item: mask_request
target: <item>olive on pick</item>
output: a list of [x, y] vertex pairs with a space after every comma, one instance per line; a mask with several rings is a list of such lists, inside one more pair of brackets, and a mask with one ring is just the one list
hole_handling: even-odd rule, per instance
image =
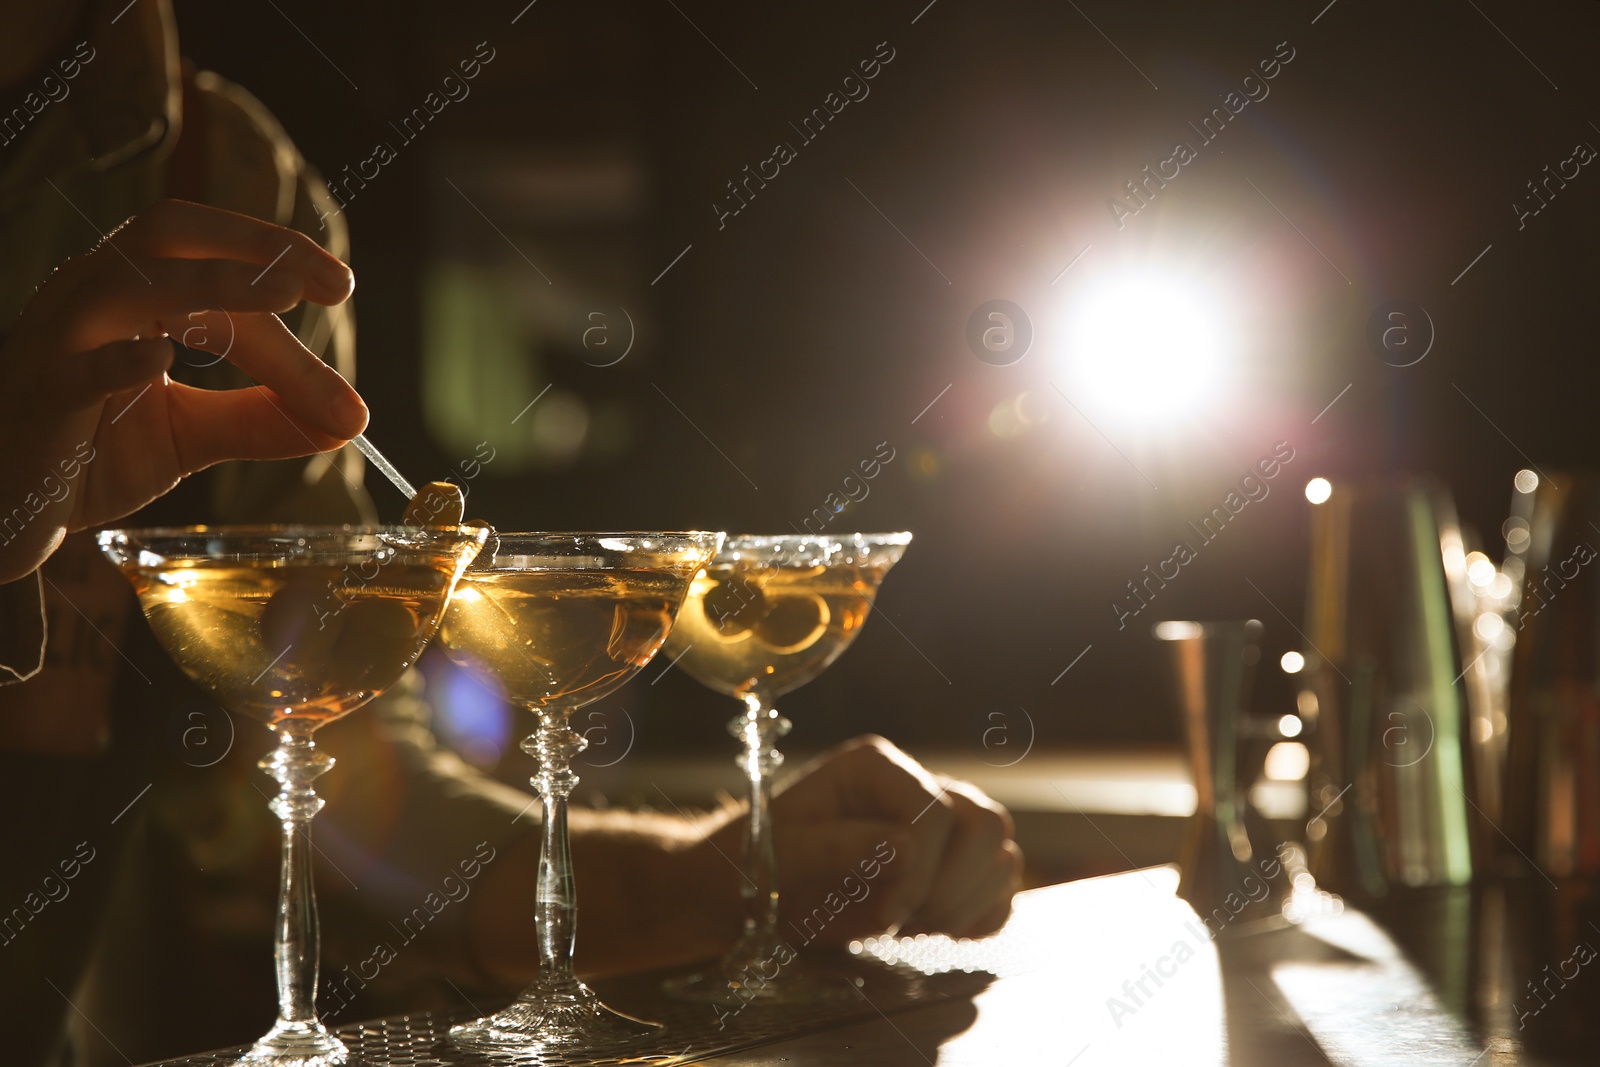
[[410, 526], [459, 526], [464, 514], [465, 496], [461, 488], [453, 483], [442, 481], [433, 481], [422, 486], [408, 504], [403, 515], [402, 524]]
[[271, 596], [259, 620], [260, 633], [266, 656], [279, 667], [296, 668], [307, 677], [316, 677], [325, 673], [343, 625], [342, 613], [343, 603], [325, 571], [290, 574], [286, 583]]
[[335, 684], [346, 690], [381, 690], [391, 685], [410, 663], [417, 650], [419, 621], [412, 609], [403, 601], [379, 597], [364, 597], [353, 600], [344, 611], [344, 625], [334, 649], [334, 661], [329, 671]]

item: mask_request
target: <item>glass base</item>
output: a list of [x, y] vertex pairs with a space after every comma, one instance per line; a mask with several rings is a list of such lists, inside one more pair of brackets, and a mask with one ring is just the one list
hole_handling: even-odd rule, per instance
[[[793, 960], [780, 968], [771, 968], [771, 959], [747, 963], [728, 958], [709, 970], [670, 979], [662, 985], [667, 994], [680, 1000], [738, 1008], [749, 1005], [774, 1006], [844, 1002], [858, 999], [860, 995], [851, 980], [842, 975], [812, 968]], [[769, 964], [765, 971], [761, 966], [762, 962]]]
[[450, 1042], [465, 1050], [485, 1052], [511, 1052], [535, 1056], [544, 1050], [565, 1055], [575, 1049], [621, 1044], [658, 1034], [663, 1025], [628, 1016], [605, 1006], [588, 987], [574, 980], [564, 988], [548, 989], [535, 985], [505, 1009], [486, 1017], [451, 1028]]
[[307, 1023], [291, 1023], [280, 1021], [236, 1063], [241, 1067], [353, 1067], [356, 1063], [345, 1045], [318, 1021]]

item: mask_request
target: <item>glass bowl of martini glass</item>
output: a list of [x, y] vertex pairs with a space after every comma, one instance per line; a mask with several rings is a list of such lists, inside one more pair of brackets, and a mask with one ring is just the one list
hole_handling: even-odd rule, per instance
[[775, 746], [792, 726], [773, 706], [776, 698], [811, 681], [841, 655], [861, 631], [885, 574], [901, 557], [913, 535], [900, 533], [829, 536], [729, 536], [716, 558], [696, 577], [666, 648], [675, 663], [702, 684], [743, 702], [745, 710], [730, 721], [727, 729], [745, 746], [737, 761], [748, 778], [750, 815], [743, 851], [743, 932], [730, 953], [710, 969], [670, 980], [665, 989], [678, 998], [722, 1005], [797, 1004], [855, 997], [854, 990], [838, 978], [809, 970], [776, 931], [779, 898], [771, 819], [772, 777], [783, 759]]
[[570, 722], [573, 711], [616, 690], [649, 662], [665, 642], [694, 577], [719, 548], [722, 533], [502, 533], [463, 576], [439, 634], [442, 647], [458, 662], [494, 673], [509, 699], [537, 715], [539, 729], [520, 746], [539, 763], [531, 784], [542, 800], [542, 835], [534, 918], [540, 955], [538, 979], [501, 1012], [451, 1029], [451, 1041], [460, 1048], [487, 1053], [515, 1053], [518, 1063], [570, 1062], [574, 1052], [634, 1040], [660, 1028], [607, 1008], [574, 974], [576, 893], [568, 839], [568, 797], [578, 781], [569, 764], [588, 744]]
[[170, 657], [224, 708], [263, 721], [277, 735], [278, 745], [259, 765], [281, 785], [270, 805], [283, 830], [275, 951], [279, 1006], [277, 1022], [239, 1062], [250, 1067], [332, 1067], [350, 1062], [349, 1050], [317, 1018], [314, 1001], [318, 972], [319, 933], [310, 859], [310, 821], [323, 805], [311, 784], [335, 762], [314, 744], [313, 731], [367, 703], [394, 683], [421, 653], [441, 621], [453, 588], [489, 532], [481, 527], [198, 526], [185, 528], [106, 530], [97, 535], [100, 548], [132, 582], [150, 627]]

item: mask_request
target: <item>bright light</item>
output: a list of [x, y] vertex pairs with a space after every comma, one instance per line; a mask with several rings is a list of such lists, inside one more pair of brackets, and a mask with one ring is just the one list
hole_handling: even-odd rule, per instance
[[1513, 591], [1514, 586], [1511, 577], [1504, 573], [1497, 573], [1487, 589], [1488, 594], [1494, 598], [1503, 600], [1509, 597]]
[[1154, 625], [1153, 632], [1156, 639], [1166, 641], [1192, 640], [1204, 635], [1204, 627], [1197, 622], [1183, 621], [1164, 621]]
[[1306, 499], [1311, 503], [1317, 505], [1324, 503], [1331, 497], [1332, 487], [1328, 479], [1321, 477], [1312, 478], [1306, 485], [1305, 490]]
[[1304, 778], [1309, 768], [1309, 751], [1303, 743], [1286, 741], [1272, 745], [1265, 758], [1263, 771], [1266, 778], [1273, 781], [1298, 781]]
[[1121, 274], [1090, 285], [1067, 311], [1066, 327], [1069, 391], [1092, 409], [1132, 422], [1149, 422], [1202, 407], [1217, 393], [1224, 380], [1224, 331], [1216, 299], [1193, 283], [1177, 277], [1142, 272]]
[[1472, 585], [1482, 588], [1491, 585], [1497, 573], [1493, 564], [1483, 553], [1473, 552], [1468, 555], [1467, 576]]
[[1305, 667], [1305, 660], [1303, 655], [1296, 651], [1289, 651], [1284, 653], [1280, 659], [1280, 666], [1285, 673], [1294, 674], [1299, 672]]
[[1505, 621], [1498, 613], [1486, 612], [1477, 617], [1474, 624], [1474, 631], [1480, 639], [1486, 642], [1493, 642], [1505, 628]]
[[1285, 738], [1292, 738], [1297, 736], [1302, 732], [1303, 724], [1300, 718], [1292, 713], [1281, 716], [1278, 722], [1279, 731]]
[[1537, 473], [1528, 469], [1523, 469], [1518, 471], [1514, 478], [1514, 486], [1519, 493], [1529, 494], [1535, 491], [1539, 484], [1539, 477]]

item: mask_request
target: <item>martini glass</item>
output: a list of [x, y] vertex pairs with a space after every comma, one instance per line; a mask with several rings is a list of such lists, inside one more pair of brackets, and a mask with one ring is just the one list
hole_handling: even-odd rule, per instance
[[278, 737], [278, 747], [258, 764], [281, 785], [270, 806], [281, 822], [283, 837], [275, 952], [279, 1004], [277, 1022], [239, 1063], [256, 1067], [331, 1067], [349, 1062], [348, 1048], [320, 1023], [313, 1003], [318, 975], [319, 931], [310, 860], [310, 820], [324, 806], [311, 784], [335, 762], [313, 744], [313, 731], [380, 695], [416, 660], [441, 621], [452, 587], [483, 544], [487, 531], [476, 527], [201, 526], [184, 528], [101, 531], [100, 547], [132, 582], [152, 631], [184, 672], [225, 707], [263, 721]]
[[841, 655], [861, 631], [884, 575], [900, 558], [912, 535], [903, 532], [832, 537], [747, 535], [729, 538], [714, 561], [696, 578], [667, 647], [676, 664], [707, 687], [742, 700], [746, 710], [728, 723], [728, 730], [745, 745], [737, 761], [749, 778], [750, 814], [743, 852], [743, 933], [729, 954], [711, 969], [669, 981], [667, 991], [683, 999], [724, 1005], [812, 1003], [855, 996], [839, 979], [808, 971], [777, 933], [778, 889], [771, 820], [772, 777], [783, 760], [775, 745], [792, 726], [772, 705], [778, 697], [811, 681]]
[[452, 659], [495, 672], [509, 698], [537, 715], [540, 728], [520, 746], [539, 763], [530, 783], [542, 799], [543, 820], [535, 919], [541, 966], [537, 981], [501, 1012], [452, 1028], [451, 1037], [458, 1047], [485, 1052], [516, 1052], [519, 1062], [569, 1062], [572, 1052], [639, 1038], [659, 1028], [607, 1008], [573, 973], [577, 900], [568, 839], [568, 797], [578, 781], [569, 764], [588, 744], [569, 722], [573, 711], [612, 692], [636, 674], [661, 648], [697, 571], [718, 551], [721, 532], [597, 534], [500, 533], [494, 551], [485, 551], [463, 577], [439, 636]]

